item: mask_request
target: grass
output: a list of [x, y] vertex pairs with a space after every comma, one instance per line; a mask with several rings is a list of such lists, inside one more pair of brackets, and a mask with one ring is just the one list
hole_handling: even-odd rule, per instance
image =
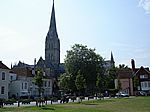
[[18, 107], [4, 108], [0, 109], [0, 112], [150, 112], [150, 97], [134, 97], [132, 98], [127, 98], [113, 99], [99, 100], [89, 101], [83, 102], [79, 104], [80, 103], [59, 104], [55, 105], [49, 105], [42, 107], [35, 107], [37, 106], [31, 107]]

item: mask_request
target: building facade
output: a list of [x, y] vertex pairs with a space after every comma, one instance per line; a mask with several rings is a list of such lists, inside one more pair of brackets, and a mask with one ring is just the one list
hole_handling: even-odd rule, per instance
[[145, 68], [142, 66], [139, 68], [135, 68], [135, 61], [133, 59], [131, 60], [133, 75], [134, 85], [135, 91], [139, 91], [150, 92], [150, 73], [149, 68]]
[[121, 70], [117, 70], [117, 79], [115, 79], [115, 88], [118, 89], [118, 85], [119, 85], [118, 83], [120, 83], [120, 85], [121, 86], [119, 91], [123, 93], [126, 93], [130, 95], [134, 95], [133, 88], [132, 72], [132, 70], [130, 69], [119, 69]]
[[10, 94], [10, 86], [12, 81], [16, 80], [16, 76], [18, 76], [10, 70], [6, 65], [1, 62], [3, 61], [0, 61], [0, 98], [4, 99], [8, 99]]

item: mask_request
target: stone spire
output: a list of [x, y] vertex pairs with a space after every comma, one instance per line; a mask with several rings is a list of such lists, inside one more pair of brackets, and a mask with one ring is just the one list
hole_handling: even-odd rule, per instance
[[60, 41], [58, 37], [56, 23], [55, 15], [54, 0], [53, 0], [53, 4], [52, 8], [51, 17], [50, 23], [49, 30], [46, 37], [45, 44], [45, 63], [47, 68], [49, 68], [52, 66], [50, 65], [55, 66], [59, 66], [60, 60]]
[[48, 35], [46, 35], [50, 38], [54, 38], [54, 37], [58, 38], [57, 30], [56, 23], [55, 13], [54, 0], [53, 0], [53, 4], [52, 8], [51, 17], [49, 29]]

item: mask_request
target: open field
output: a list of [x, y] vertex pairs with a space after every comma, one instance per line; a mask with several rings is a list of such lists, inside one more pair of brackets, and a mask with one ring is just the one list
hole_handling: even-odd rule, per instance
[[128, 98], [112, 99], [114, 98], [110, 99], [100, 100], [88, 101], [80, 103], [81, 104], [77, 103], [61, 104], [49, 105], [42, 107], [30, 107], [32, 106], [26, 107], [20, 107], [2, 108], [1, 107], [0, 112], [150, 112], [150, 97], [131, 97], [133, 98]]

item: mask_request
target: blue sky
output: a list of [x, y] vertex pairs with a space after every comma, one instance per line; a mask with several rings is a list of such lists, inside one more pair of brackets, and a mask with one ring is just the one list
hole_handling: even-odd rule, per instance
[[[121, 64], [125, 64], [130, 66], [130, 60], [135, 59], [137, 67], [141, 66], [150, 67], [150, 4], [150, 0], [55, 0], [55, 11], [56, 15], [57, 29], [61, 44], [61, 61], [62, 63], [66, 54], [66, 50], [68, 50], [76, 43], [86, 45], [90, 48], [95, 48], [97, 53], [99, 53], [103, 58], [110, 59], [110, 52], [113, 52], [116, 65]], [[48, 31], [50, 20], [52, 5], [52, 0], [1, 0], [0, 3], [0, 58], [4, 63], [10, 67], [11, 63], [14, 64], [20, 60], [26, 63], [33, 64], [35, 58], [38, 60], [40, 56], [44, 57], [45, 38]]]

